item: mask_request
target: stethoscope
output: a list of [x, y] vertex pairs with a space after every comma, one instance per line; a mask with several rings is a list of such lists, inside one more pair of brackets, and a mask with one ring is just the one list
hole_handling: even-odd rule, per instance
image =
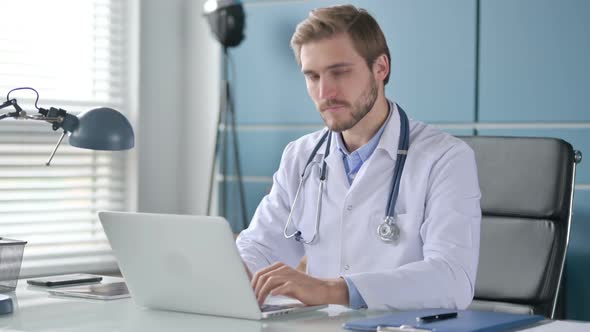
[[[328, 129], [322, 136], [312, 151], [308, 159], [300, 179], [293, 203], [291, 206], [287, 222], [284, 229], [284, 235], [286, 239], [295, 238], [296, 241], [311, 245], [318, 237], [323, 191], [326, 179], [326, 172], [327, 166], [325, 161], [328, 156], [330, 151], [332, 132]], [[311, 240], [307, 241], [303, 238], [299, 230], [291, 234], [287, 234], [288, 228], [292, 221], [292, 215], [300, 194], [301, 189], [308, 175], [307, 171], [309, 166], [315, 157], [319, 149], [327, 138], [327, 141], [321, 167], [316, 208], [315, 225], [315, 233]], [[400, 235], [400, 229], [394, 216], [394, 212], [397, 199], [403, 170], [409, 147], [409, 121], [406, 114], [400, 106], [396, 104], [400, 117], [400, 134], [399, 138], [397, 156], [392, 185], [386, 210], [386, 214], [382, 223], [378, 226], [377, 231], [378, 235], [383, 242], [395, 244], [399, 241]]]

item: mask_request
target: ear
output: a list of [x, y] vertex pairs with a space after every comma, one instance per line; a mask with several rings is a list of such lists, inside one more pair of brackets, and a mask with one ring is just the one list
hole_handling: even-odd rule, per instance
[[390, 68], [389, 61], [386, 55], [384, 53], [375, 59], [375, 60], [373, 64], [373, 68], [372, 68], [375, 79], [379, 80], [380, 81], [384, 81], [388, 74], [389, 74]]

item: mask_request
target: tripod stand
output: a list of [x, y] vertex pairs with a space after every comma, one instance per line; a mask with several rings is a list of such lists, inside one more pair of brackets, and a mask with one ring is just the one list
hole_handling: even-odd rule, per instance
[[245, 201], [245, 195], [240, 164], [238, 140], [235, 125], [235, 112], [228, 78], [229, 66], [229, 56], [227, 47], [223, 47], [222, 60], [222, 72], [219, 111], [216, 132], [215, 146], [212, 165], [210, 175], [209, 189], [207, 205], [207, 215], [211, 215], [211, 209], [213, 190], [215, 182], [215, 173], [218, 157], [220, 160], [220, 170], [222, 176], [220, 190], [220, 215], [226, 218], [228, 217], [228, 208], [227, 204], [228, 200], [228, 158], [228, 137], [231, 133], [232, 140], [231, 140], [236, 177], [237, 184], [242, 217], [240, 226], [244, 230], [248, 225]]

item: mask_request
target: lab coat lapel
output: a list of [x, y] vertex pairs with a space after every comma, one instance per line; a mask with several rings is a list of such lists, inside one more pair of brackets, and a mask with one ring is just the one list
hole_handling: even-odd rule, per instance
[[[331, 190], [336, 190], [340, 192], [346, 192], [350, 187], [347, 179], [342, 156], [335, 143], [337, 133], [331, 133], [333, 136], [329, 155], [325, 160], [327, 165], [326, 184], [329, 184]], [[314, 159], [314, 162], [321, 166], [324, 158], [326, 142], [324, 142], [318, 151]]]
[[397, 106], [391, 102], [393, 114], [389, 118], [378, 144], [370, 158], [363, 164], [351, 186], [351, 191], [354, 191], [357, 186], [361, 186], [365, 187], [367, 184], [361, 184], [366, 181], [362, 178], [369, 177], [380, 177], [384, 176], [389, 179], [393, 174], [393, 170], [397, 157], [397, 153], [400, 131], [400, 118]]
[[[329, 156], [325, 159], [328, 166], [328, 173], [327, 177], [332, 180], [328, 180], [327, 182], [331, 182], [331, 190], [336, 190], [341, 192], [345, 192], [349, 190], [350, 186], [347, 179], [346, 171], [344, 167], [344, 163], [341, 152], [338, 149], [337, 145], [335, 142], [337, 138], [335, 136], [340, 133], [333, 132], [332, 142]], [[337, 186], [333, 186], [333, 184], [337, 184]]]

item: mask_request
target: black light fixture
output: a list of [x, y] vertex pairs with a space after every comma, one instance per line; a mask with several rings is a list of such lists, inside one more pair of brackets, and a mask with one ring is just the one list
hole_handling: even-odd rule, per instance
[[227, 189], [227, 182], [229, 174], [227, 160], [229, 135], [231, 131], [233, 158], [242, 216], [241, 227], [244, 228], [248, 227], [244, 187], [242, 179], [237, 135], [235, 125], [235, 112], [228, 76], [229, 66], [228, 62], [229, 56], [228, 49], [239, 45], [244, 40], [245, 16], [244, 8], [239, 0], [209, 0], [204, 3], [203, 10], [206, 18], [215, 37], [221, 44], [223, 48], [222, 58], [219, 113], [216, 131], [215, 147], [212, 166], [211, 167], [208, 199], [207, 206], [207, 214], [210, 216], [216, 165], [218, 159], [220, 159], [220, 167], [222, 178], [220, 189], [220, 215], [228, 217], [227, 204], [228, 200]]
[[[63, 132], [46, 165], [49, 166], [59, 146], [66, 134], [68, 134], [70, 145], [81, 148], [95, 150], [126, 150], [134, 147], [134, 133], [131, 125], [125, 116], [113, 109], [109, 108], [100, 108], [92, 109], [77, 116], [67, 113], [64, 109], [51, 107], [49, 109], [39, 108], [37, 104], [39, 98], [39, 94], [35, 89], [27, 87], [13, 89], [7, 93], [6, 101], [0, 105], [0, 109], [8, 107], [13, 107], [16, 111], [0, 114], [0, 120], [7, 118], [34, 120], [39, 120], [52, 123], [52, 130], [63, 129]], [[17, 90], [33, 90], [36, 94], [35, 107], [38, 111], [39, 115], [28, 115], [18, 104], [16, 99], [10, 99], [10, 93]]]

